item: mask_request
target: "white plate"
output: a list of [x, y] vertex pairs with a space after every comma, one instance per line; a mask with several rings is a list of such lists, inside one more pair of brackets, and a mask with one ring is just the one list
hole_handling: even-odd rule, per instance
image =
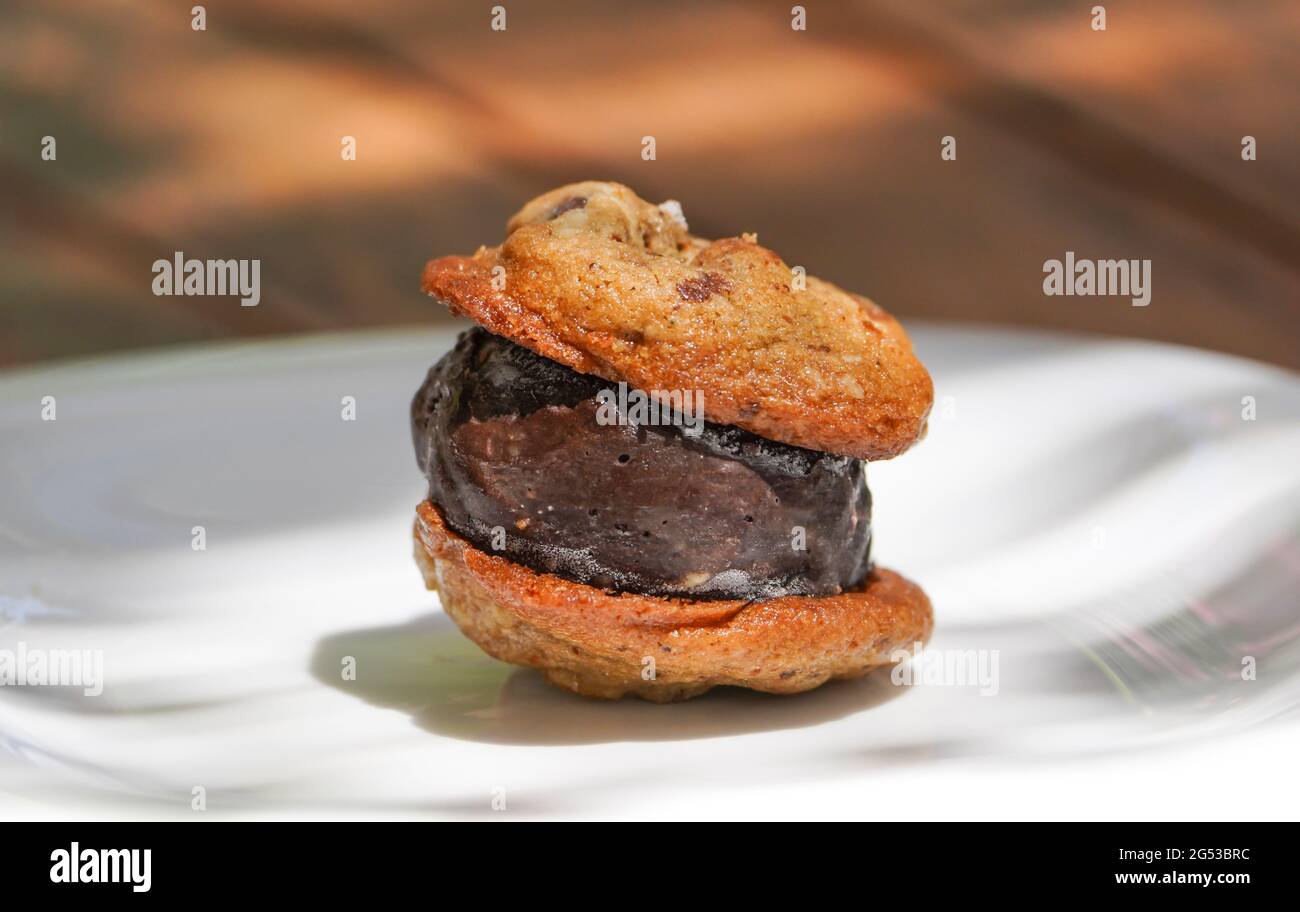
[[[937, 607], [936, 656], [997, 656], [997, 694], [952, 684], [894, 685], [888, 672], [791, 698], [722, 691], [683, 705], [596, 704], [547, 688], [534, 673], [493, 662], [462, 638], [423, 589], [410, 555], [410, 518], [423, 492], [407, 429], [407, 406], [426, 369], [452, 342], [449, 332], [408, 331], [190, 349], [10, 374], [0, 380], [0, 650], [98, 649], [104, 660], [104, 693], [32, 684], [0, 688], [0, 811], [11, 817], [309, 816], [710, 817], [1296, 817], [1294, 714], [1299, 692], [1300, 382], [1291, 374], [1238, 359], [1156, 344], [924, 326], [914, 336], [938, 386], [930, 437], [900, 460], [871, 466], [878, 560], [920, 581]], [[341, 420], [342, 397], [356, 397], [356, 421]], [[342, 680], [343, 656], [356, 658], [357, 681]], [[206, 551], [192, 549], [193, 527], [206, 529]], [[41, 420], [45, 396], [54, 396], [56, 421]], [[1245, 396], [1254, 397], [1257, 420], [1242, 420]], [[190, 808], [201, 785], [208, 810]]]

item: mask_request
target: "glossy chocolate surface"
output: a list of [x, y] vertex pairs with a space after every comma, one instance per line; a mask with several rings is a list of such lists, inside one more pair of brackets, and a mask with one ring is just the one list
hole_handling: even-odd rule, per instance
[[870, 500], [862, 461], [780, 444], [730, 426], [703, 422], [699, 436], [689, 436], [681, 426], [600, 424], [598, 394], [618, 385], [579, 373], [476, 327], [462, 334], [455, 348], [432, 368], [412, 404], [412, 428], [418, 463], [429, 479], [429, 495], [449, 527], [478, 547], [534, 569], [605, 589], [668, 596], [762, 599], [788, 595], [826, 595], [856, 586], [869, 570]]

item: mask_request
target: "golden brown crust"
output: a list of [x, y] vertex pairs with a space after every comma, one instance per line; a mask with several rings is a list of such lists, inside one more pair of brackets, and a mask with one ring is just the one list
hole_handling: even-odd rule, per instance
[[[444, 608], [466, 635], [492, 656], [505, 661], [541, 669], [551, 683], [586, 696], [616, 698], [629, 694], [658, 702], [686, 699], [723, 684], [785, 694], [813, 689], [830, 679], [856, 677], [879, 665], [892, 663], [891, 655], [929, 638], [932, 625], [930, 602], [920, 588], [892, 571], [875, 570], [859, 591], [821, 598], [789, 597], [756, 603], [740, 601], [697, 601], [611, 593], [541, 573], [477, 549], [448, 529], [434, 505], [425, 500], [416, 508], [415, 554], [429, 588], [439, 591]], [[643, 676], [653, 666], [653, 680]]]
[[454, 312], [568, 367], [645, 390], [701, 390], [706, 417], [782, 442], [867, 459], [887, 459], [904, 451], [922, 435], [934, 395], [931, 380], [899, 323], [871, 301], [810, 276], [800, 291], [789, 266], [750, 237], [706, 241], [689, 235], [675, 205], [652, 206], [618, 183], [586, 182], [563, 187], [532, 200], [507, 223], [508, 237], [501, 247], [482, 248], [472, 257], [449, 256], [430, 261], [423, 272], [423, 289]]

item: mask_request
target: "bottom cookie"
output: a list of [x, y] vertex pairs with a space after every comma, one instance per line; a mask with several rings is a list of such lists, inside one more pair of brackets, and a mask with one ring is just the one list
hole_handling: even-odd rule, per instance
[[445, 526], [437, 508], [426, 500], [416, 508], [415, 556], [428, 588], [438, 592], [444, 609], [470, 639], [496, 659], [541, 670], [552, 684], [588, 697], [616, 699], [630, 694], [654, 702], [685, 700], [724, 684], [779, 694], [802, 693], [833, 679], [857, 677], [877, 666], [893, 663], [891, 656], [928, 639], [932, 628], [931, 603], [919, 587], [892, 571], [875, 569], [858, 590], [822, 597], [791, 596], [759, 602], [731, 600], [703, 601], [612, 593], [542, 573], [477, 549]]

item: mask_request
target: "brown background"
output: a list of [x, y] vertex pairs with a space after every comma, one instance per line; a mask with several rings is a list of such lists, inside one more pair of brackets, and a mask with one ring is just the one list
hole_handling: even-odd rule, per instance
[[[1107, 3], [1108, 31], [1090, 29], [1091, 2], [808, 2], [808, 31], [790, 30], [790, 3], [510, 2], [505, 33], [489, 30], [490, 3], [316, 0], [207, 3], [207, 31], [190, 30], [190, 2], [6, 2], [0, 18], [0, 364], [227, 337], [426, 323], [448, 318], [416, 290], [423, 260], [499, 240], [506, 217], [527, 198], [560, 183], [595, 177], [625, 181], [650, 200], [680, 199], [694, 232], [712, 237], [752, 231], [792, 263], [870, 296], [905, 317], [1074, 329], [1176, 341], [1300, 367], [1300, 3], [1148, 0]], [[1081, 257], [1152, 259], [1153, 304], [1141, 309], [1119, 298], [1046, 298], [1041, 291], [1043, 261], [1072, 249]], [[262, 305], [244, 309], [232, 298], [153, 297], [150, 264], [178, 249], [193, 257], [262, 259]], [[1258, 138], [1259, 161], [1240, 160], [1242, 135]], [[940, 137], [957, 137], [958, 161], [940, 161]], [[358, 161], [340, 160], [341, 136], [357, 136]], [[58, 161], [40, 160], [41, 137], [57, 137]], [[658, 160], [641, 161], [641, 136], [656, 136]]]

